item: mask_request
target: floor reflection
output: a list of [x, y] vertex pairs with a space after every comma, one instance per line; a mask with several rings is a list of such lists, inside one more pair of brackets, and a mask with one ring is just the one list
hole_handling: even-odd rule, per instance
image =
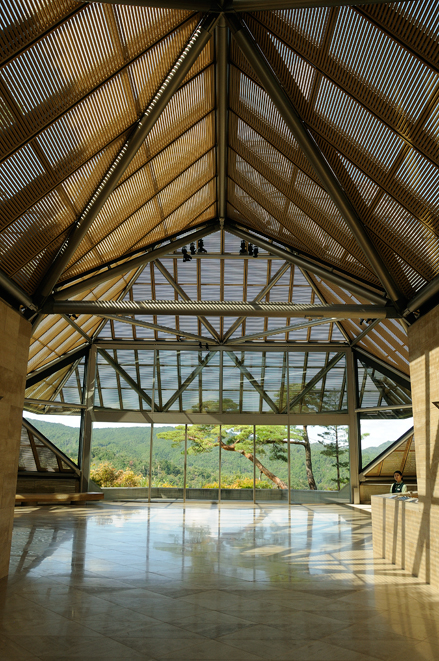
[[7, 659], [197, 659], [246, 659], [367, 661], [393, 659], [396, 649], [419, 661], [439, 658], [439, 596], [432, 589], [383, 560], [374, 560], [371, 548], [371, 523], [369, 513], [341, 506], [303, 506], [230, 504], [126, 503], [107, 503], [81, 507], [17, 508], [9, 579], [0, 582], [0, 657]]

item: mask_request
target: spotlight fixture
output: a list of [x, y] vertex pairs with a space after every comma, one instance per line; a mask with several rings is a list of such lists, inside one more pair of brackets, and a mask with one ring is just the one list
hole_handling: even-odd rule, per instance
[[209, 351], [209, 347], [207, 342], [206, 344], [205, 347], [206, 345], [206, 350]]
[[257, 246], [256, 245], [253, 249], [253, 257], [256, 258], [258, 257], [258, 254], [259, 250]]
[[239, 254], [244, 255], [248, 254], [247, 253], [246, 243], [245, 240], [242, 240], [241, 242], [241, 246]]
[[202, 238], [198, 240], [198, 252], [199, 254], [203, 253], [207, 253], [207, 251], [204, 247], [204, 242]]
[[248, 245], [248, 254], [251, 256], [253, 256], [253, 245], [254, 244], [250, 243]]
[[186, 247], [185, 245], [182, 249], [183, 258], [183, 262], [187, 262], [192, 260], [192, 258], [190, 254], [188, 252]]
[[191, 255], [195, 255], [196, 253], [195, 243], [193, 242], [191, 242], [190, 245], [190, 251]]

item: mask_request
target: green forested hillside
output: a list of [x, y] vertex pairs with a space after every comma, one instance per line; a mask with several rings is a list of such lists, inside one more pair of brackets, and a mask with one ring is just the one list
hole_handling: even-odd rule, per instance
[[[149, 468], [150, 440], [150, 430], [148, 425], [129, 428], [121, 427], [98, 429], [93, 430], [92, 449], [92, 465], [96, 466], [103, 462], [109, 462], [117, 469], [131, 469], [137, 474], [147, 475]], [[183, 444], [174, 447], [170, 441], [157, 438], [157, 434], [172, 429], [172, 427], [156, 427], [154, 430], [152, 471], [154, 484], [168, 483], [177, 486], [183, 486]], [[187, 486], [200, 487], [207, 483], [218, 482], [218, 447], [212, 451], [194, 456], [188, 453], [187, 476]], [[77, 461], [79, 438], [79, 429], [60, 424], [31, 419], [30, 422], [58, 447], [75, 461]], [[335, 473], [331, 458], [322, 456], [320, 443], [311, 443], [314, 476], [319, 489], [333, 489]], [[248, 460], [237, 453], [222, 451], [222, 482], [240, 476], [253, 477], [253, 464]], [[303, 447], [292, 445], [291, 450], [291, 484], [293, 488], [308, 488], [305, 470], [305, 455]], [[273, 461], [265, 455], [257, 457], [267, 468], [283, 480], [287, 482], [287, 464], [281, 460]], [[363, 451], [363, 466], [386, 448], [391, 442], [384, 442], [380, 446], [369, 448]]]

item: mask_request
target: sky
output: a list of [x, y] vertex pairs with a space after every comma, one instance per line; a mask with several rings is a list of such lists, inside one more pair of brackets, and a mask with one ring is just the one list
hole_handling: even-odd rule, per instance
[[[361, 434], [370, 434], [363, 439], [362, 447], [365, 448], [377, 446], [386, 441], [395, 441], [413, 426], [413, 418], [408, 418], [403, 420], [364, 420], [361, 424]], [[38, 415], [26, 412], [25, 417], [29, 419], [34, 419], [63, 424], [67, 426], [76, 427], [80, 427], [80, 416]], [[141, 425], [129, 423], [118, 423], [120, 424], [98, 422], [93, 424], [94, 428], [136, 427]], [[324, 431], [324, 427], [314, 426], [309, 426], [308, 431], [311, 443], [319, 440], [318, 435]], [[154, 426], [168, 426], [170, 425], [158, 424]]]

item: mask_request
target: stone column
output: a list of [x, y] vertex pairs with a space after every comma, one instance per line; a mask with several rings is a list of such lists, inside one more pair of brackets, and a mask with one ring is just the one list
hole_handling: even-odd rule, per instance
[[22, 418], [31, 326], [20, 314], [0, 299], [0, 551], [0, 579], [8, 574], [16, 489]]
[[439, 403], [439, 305], [412, 324], [408, 332], [415, 438], [417, 477], [420, 507], [419, 527], [415, 540], [405, 540], [409, 547], [414, 542], [412, 567], [405, 567], [439, 588], [439, 409], [435, 406], [435, 402]]

